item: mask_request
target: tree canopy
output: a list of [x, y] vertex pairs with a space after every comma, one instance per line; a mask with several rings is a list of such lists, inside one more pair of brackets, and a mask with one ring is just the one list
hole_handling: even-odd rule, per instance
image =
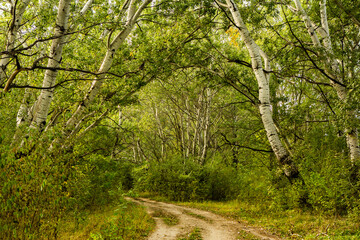
[[188, 0], [7, 0], [0, 3], [0, 132], [0, 237], [24, 239], [57, 235], [57, 221], [45, 222], [49, 219], [61, 219], [68, 210], [99, 204], [99, 198], [109, 201], [117, 194], [130, 190], [155, 192], [176, 200], [233, 199], [267, 198], [279, 207], [289, 208], [298, 207], [330, 211], [343, 214], [359, 210], [359, 183], [360, 150], [358, 138], [360, 90], [360, 19], [359, 2], [344, 0], [276, 1], [204, 0], [200, 1]]

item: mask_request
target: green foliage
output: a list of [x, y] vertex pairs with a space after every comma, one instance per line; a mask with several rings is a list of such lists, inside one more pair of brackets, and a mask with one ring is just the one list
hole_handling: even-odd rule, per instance
[[[74, 213], [77, 222], [81, 222], [83, 210], [112, 202], [129, 190], [135, 195], [140, 191], [148, 191], [175, 200], [215, 200], [236, 199], [240, 201], [267, 202], [273, 210], [305, 209], [332, 214], [348, 215], [354, 222], [360, 219], [360, 185], [358, 169], [349, 160], [346, 142], [346, 129], [357, 128], [359, 124], [358, 113], [360, 99], [358, 25], [358, 2], [347, 0], [341, 6], [337, 1], [328, 3], [328, 19], [332, 50], [325, 50], [313, 45], [300, 17], [276, 1], [235, 1], [252, 36], [261, 49], [269, 55], [273, 70], [270, 80], [273, 115], [283, 141], [287, 142], [304, 182], [290, 182], [284, 177], [270, 148], [258, 109], [258, 86], [250, 66], [251, 59], [237, 30], [221, 9], [214, 7], [214, 0], [160, 1], [146, 9], [129, 37], [115, 54], [110, 72], [102, 75], [97, 74], [110, 43], [124, 27], [126, 12], [121, 7], [126, 1], [122, 0], [104, 1], [96, 0], [91, 7], [91, 14], [78, 15], [87, 0], [72, 1], [69, 34], [64, 46], [57, 82], [47, 121], [48, 128], [34, 138], [28, 135], [30, 123], [25, 121], [19, 128], [15, 120], [21, 103], [26, 106], [31, 121], [40, 90], [54, 30], [58, 0], [32, 1], [25, 11], [15, 44], [16, 49], [5, 49], [11, 52], [11, 61], [6, 67], [6, 81], [18, 68], [23, 70], [15, 78], [10, 92], [0, 94], [0, 239], [39, 239], [56, 237], [58, 230], [57, 223], [69, 212]], [[103, 83], [99, 94], [87, 106], [74, 129], [64, 129], [65, 124], [82, 101], [95, 77]], [[23, 1], [0, 2], [0, 45], [7, 46], [13, 18], [9, 2], [16, 2], [20, 8]], [[134, 224], [123, 211], [120, 215], [121, 221], [112, 221], [92, 237], [110, 238], [126, 230], [125, 223]], [[319, 1], [302, 1], [305, 10], [316, 27], [321, 25]], [[341, 100], [331, 85], [326, 73], [346, 85], [346, 98]], [[338, 62], [340, 71], [333, 71], [326, 56]], [[61, 139], [65, 131], [80, 130], [66, 139]], [[29, 98], [24, 98], [23, 86], [31, 86]], [[64, 141], [54, 148], [50, 147], [54, 139]], [[325, 43], [327, 39], [320, 37], [320, 43]], [[106, 36], [102, 36], [105, 30], [111, 32]], [[138, 6], [143, 1], [134, 1]]]
[[245, 230], [240, 230], [238, 233], [238, 239], [256, 240], [259, 240], [262, 239], [251, 234]]
[[316, 136], [320, 137], [322, 129], [317, 128], [308, 134], [307, 144], [299, 144], [296, 153], [295, 158], [300, 168], [300, 173], [305, 183], [297, 182], [292, 184], [274, 169], [272, 174], [270, 174], [271, 186], [269, 193], [273, 200], [273, 207], [278, 208], [287, 209], [302, 208], [306, 207], [316, 211], [322, 211], [331, 214], [338, 214], [343, 215], [354, 210], [355, 216], [359, 203], [358, 197], [360, 188], [358, 182], [354, 181], [354, 168], [344, 154], [339, 153], [338, 149], [344, 144], [344, 139], [337, 138], [333, 132], [328, 131], [328, 135], [319, 142]]
[[69, 172], [64, 163], [64, 159], [51, 156], [45, 156], [43, 148], [37, 148], [30, 156], [16, 156], [10, 151], [2, 151], [0, 162], [1, 173], [0, 178], [0, 238], [5, 239], [37, 239], [54, 238], [57, 233], [57, 226], [58, 220], [62, 218], [69, 207], [72, 206], [72, 201], [67, 184], [69, 177]]
[[[83, 176], [82, 180], [83, 184], [79, 185], [78, 182], [73, 183], [82, 188], [76, 190], [76, 194], [86, 203], [92, 205], [99, 205], [106, 204], [120, 197], [123, 190], [129, 190], [132, 185], [132, 179], [130, 175], [131, 167], [128, 163], [114, 160], [109, 157], [105, 157], [101, 155], [95, 154], [90, 157], [85, 163], [78, 166], [78, 169], [82, 172]], [[85, 195], [83, 191], [87, 191]]]
[[163, 162], [152, 163], [147, 167], [141, 167], [134, 170], [134, 177], [139, 180], [135, 185], [136, 191], [145, 191], [152, 192], [176, 201], [186, 201], [191, 200], [195, 201], [211, 199], [216, 200], [234, 199], [242, 194], [242, 198], [260, 197], [261, 193], [255, 193], [250, 196], [250, 192], [258, 190], [251, 190], [245, 179], [246, 177], [239, 172], [236, 168], [222, 164], [218, 159], [203, 166], [199, 164], [191, 159], [185, 159], [181, 157], [174, 157]]
[[153, 219], [146, 213], [143, 207], [128, 202], [124, 202], [115, 210], [114, 215], [110, 218], [108, 222], [102, 225], [99, 232], [93, 232], [89, 235], [91, 240], [102, 240], [109, 239], [120, 240], [145, 239], [153, 228], [155, 223]]
[[187, 200], [194, 200], [204, 198], [206, 198], [209, 192], [207, 188], [210, 187], [206, 184], [205, 180], [207, 176], [200, 165], [190, 160], [186, 160], [176, 157], [161, 163], [152, 163], [148, 169], [142, 169], [142, 171], [135, 173], [141, 175], [136, 178], [142, 180], [135, 186], [141, 191], [148, 191], [163, 195], [173, 200], [178, 200], [182, 201]]
[[44, 147], [34, 146], [30, 138], [25, 144], [20, 153], [3, 147], [0, 162], [1, 173], [0, 178], [0, 239], [40, 239], [55, 238], [59, 230], [58, 225], [59, 221], [71, 210], [74, 214], [80, 213], [87, 207], [107, 204], [120, 198], [124, 190], [132, 188], [131, 164], [121, 162], [99, 154], [92, 154], [88, 156], [80, 156], [84, 153], [68, 153], [62, 149], [54, 149], [50, 155], [47, 151], [47, 139], [42, 139]]

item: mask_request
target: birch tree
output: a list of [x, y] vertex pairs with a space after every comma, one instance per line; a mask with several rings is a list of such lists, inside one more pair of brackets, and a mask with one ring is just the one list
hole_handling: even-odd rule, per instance
[[49, 59], [47, 65], [48, 70], [45, 71], [45, 74], [42, 87], [44, 88], [41, 92], [34, 108], [34, 115], [33, 119], [31, 123], [31, 128], [35, 128], [41, 131], [46, 127], [46, 121], [47, 117], [54, 91], [53, 87], [56, 81], [57, 73], [57, 69], [61, 63], [62, 55], [64, 44], [65, 35], [68, 29], [68, 21], [69, 17], [71, 0], [60, 0], [59, 3], [58, 10], [54, 32], [55, 39], [53, 40], [51, 45]]
[[[299, 173], [289, 153], [282, 143], [273, 120], [271, 108], [269, 84], [270, 77], [268, 71], [265, 72], [266, 68], [269, 70], [270, 63], [265, 53], [259, 47], [251, 36], [248, 29], [243, 20], [237, 5], [233, 0], [226, 0], [226, 4], [217, 2], [220, 5], [229, 9], [234, 22], [233, 23], [238, 30], [242, 39], [244, 42], [251, 58], [251, 65], [259, 86], [259, 109], [264, 127], [266, 131], [269, 142], [285, 174], [290, 179], [298, 178]], [[265, 60], [263, 65], [262, 57]]]
[[[116, 51], [120, 48], [121, 45], [129, 35], [134, 27], [141, 14], [146, 7], [152, 0], [145, 0], [136, 10], [136, 5], [137, 1], [133, 0], [129, 0], [131, 1], [126, 1], [125, 6], [129, 5], [128, 6], [126, 22], [122, 29], [110, 43], [107, 50], [104, 58], [100, 67], [98, 71], [99, 74], [104, 74], [98, 77], [93, 81], [91, 86], [83, 100], [71, 117], [67, 122], [65, 128], [66, 129], [65, 134], [71, 129], [73, 128], [78, 120], [82, 115], [86, 108], [90, 106], [95, 99], [100, 90], [103, 83], [101, 76], [105, 75], [107, 71], [111, 68], [115, 55]], [[111, 34], [109, 37], [109, 42], [110, 40]]]
[[[320, 12], [321, 24], [318, 26], [312, 21], [304, 9], [300, 0], [294, 0], [295, 8], [289, 7], [300, 16], [304, 23], [313, 45], [317, 50], [318, 54], [323, 57], [322, 64], [324, 67], [323, 74], [329, 80], [331, 85], [335, 90], [340, 101], [346, 105], [349, 99], [349, 88], [343, 80], [341, 67], [340, 65], [341, 61], [335, 58], [332, 45], [332, 41], [329, 28], [327, 12], [327, 0], [320, 0]], [[346, 126], [345, 129], [346, 138], [349, 149], [352, 164], [357, 165], [359, 164], [360, 156], [360, 151], [357, 128], [353, 126]], [[345, 112], [348, 119], [355, 119], [355, 110]], [[352, 78], [351, 76], [347, 76], [347, 78]], [[308, 51], [305, 48], [304, 51]]]

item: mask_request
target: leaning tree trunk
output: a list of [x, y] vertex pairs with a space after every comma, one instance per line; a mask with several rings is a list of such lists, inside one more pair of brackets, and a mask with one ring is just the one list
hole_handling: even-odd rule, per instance
[[[302, 19], [315, 47], [324, 49], [325, 54], [324, 59], [324, 65], [328, 67], [325, 70], [328, 75], [331, 76], [330, 83], [336, 92], [340, 100], [344, 103], [347, 101], [348, 95], [348, 91], [342, 80], [340, 76], [341, 72], [338, 60], [332, 57], [333, 56], [333, 52], [331, 39], [328, 25], [326, 7], [326, 0], [320, 0], [320, 8], [321, 26], [315, 28], [315, 24], [311, 22], [310, 18], [302, 7], [300, 0], [294, 0], [296, 10]], [[348, 148], [349, 148], [351, 161], [353, 165], [359, 165], [360, 157], [360, 150], [358, 136], [358, 130], [354, 127], [345, 127], [345, 131]], [[351, 119], [355, 118], [355, 111], [347, 111], [346, 116]], [[318, 33], [323, 40], [323, 45], [319, 40]]]
[[[124, 28], [115, 38], [111, 43], [108, 48], [98, 73], [102, 73], [106, 74], [111, 67], [116, 52], [124, 41], [128, 37], [135, 25], [137, 20], [140, 16], [142, 12], [145, 8], [152, 0], [145, 0], [135, 13], [135, 0], [131, 0], [129, 4], [128, 11], [127, 22], [124, 27]], [[87, 107], [91, 105], [100, 91], [103, 82], [100, 74], [100, 78], [95, 79], [92, 84], [89, 90], [84, 99], [72, 116], [67, 122], [65, 128], [65, 138], [71, 130], [75, 125], [78, 120], [82, 115]]]
[[59, 4], [57, 17], [56, 22], [55, 32], [54, 36], [56, 37], [52, 42], [47, 68], [48, 68], [45, 72], [45, 74], [42, 87], [44, 88], [41, 92], [36, 103], [34, 110], [34, 117], [31, 123], [31, 127], [42, 131], [46, 125], [46, 121], [50, 105], [53, 95], [54, 89], [52, 88], [55, 84], [57, 75], [57, 70], [55, 69], [59, 67], [61, 61], [65, 35], [67, 31], [70, 7], [71, 0], [60, 0]]
[[299, 173], [289, 153], [283, 145], [280, 139], [273, 120], [272, 115], [270, 97], [269, 79], [266, 75], [264, 71], [260, 50], [259, 46], [255, 43], [242, 19], [241, 15], [236, 4], [235, 4], [233, 0], [226, 0], [227, 6], [229, 8], [237, 28], [246, 46], [251, 57], [252, 68], [257, 80], [259, 88], [259, 109], [264, 127], [266, 131], [268, 140], [282, 168], [285, 175], [290, 179], [294, 179], [299, 177]]
[[[55, 84], [57, 75], [56, 68], [60, 65], [62, 52], [62, 45], [69, 40], [69, 36], [65, 34], [69, 29], [67, 28], [67, 24], [69, 12], [69, 5], [71, 2], [71, 0], [67, 2], [59, 3], [59, 10], [63, 9], [62, 12], [58, 12], [57, 20], [61, 25], [55, 25], [55, 29], [54, 31], [57, 38], [53, 41], [47, 67], [49, 68], [53, 67], [53, 70], [48, 69], [45, 73], [45, 77], [43, 82], [43, 86], [52, 86]], [[41, 131], [44, 129], [53, 93], [52, 89], [44, 89], [41, 93], [38, 99], [32, 107], [31, 109], [26, 109], [21, 106], [18, 112], [18, 116], [23, 116], [23, 119], [30, 120], [32, 128], [37, 128]], [[89, 9], [94, 0], [88, 0], [80, 12], [78, 18], [84, 16]], [[75, 30], [78, 26], [79, 22], [75, 20], [75, 24], [70, 27]], [[16, 132], [14, 139], [20, 138]], [[25, 93], [24, 100], [26, 101], [28, 93]], [[45, 47], [42, 51], [43, 55], [45, 51]], [[21, 127], [17, 123], [17, 128]], [[45, 130], [52, 126], [47, 126]], [[22, 124], [27, 122], [26, 121], [22, 121]], [[42, 125], [38, 123], [42, 121]], [[43, 104], [40, 107], [39, 103]], [[52, 123], [55, 124], [54, 120]]]
[[6, 53], [0, 56], [0, 85], [2, 85], [6, 80], [7, 75], [6, 74], [6, 69], [9, 62], [12, 57], [10, 52], [13, 50], [18, 34], [19, 29], [21, 25], [22, 18], [25, 11], [30, 2], [30, 0], [23, 0], [21, 5], [20, 5], [18, 10], [17, 11], [17, 6], [15, 4], [11, 7], [12, 19], [13, 19], [9, 27], [8, 33], [7, 36], [7, 40]]

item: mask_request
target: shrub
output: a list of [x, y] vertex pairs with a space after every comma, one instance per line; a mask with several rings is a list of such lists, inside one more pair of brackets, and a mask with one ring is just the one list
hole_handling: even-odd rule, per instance
[[102, 225], [100, 231], [91, 233], [90, 235], [90, 239], [95, 240], [111, 239], [126, 240], [139, 239], [144, 239], [154, 227], [155, 223], [153, 219], [147, 214], [143, 207], [134, 204], [129, 202], [123, 202], [118, 208], [115, 212], [112, 218], [106, 223]]
[[236, 168], [229, 166], [225, 166], [220, 163], [216, 159], [203, 166], [199, 164], [193, 159], [185, 159], [181, 157], [174, 157], [162, 162], [153, 162], [149, 163], [145, 166], [141, 166], [135, 169], [134, 174], [134, 178], [138, 180], [135, 187], [137, 191], [148, 191], [168, 198], [172, 200], [181, 201], [198, 200], [222, 200], [235, 198], [239, 193], [241, 186]]

